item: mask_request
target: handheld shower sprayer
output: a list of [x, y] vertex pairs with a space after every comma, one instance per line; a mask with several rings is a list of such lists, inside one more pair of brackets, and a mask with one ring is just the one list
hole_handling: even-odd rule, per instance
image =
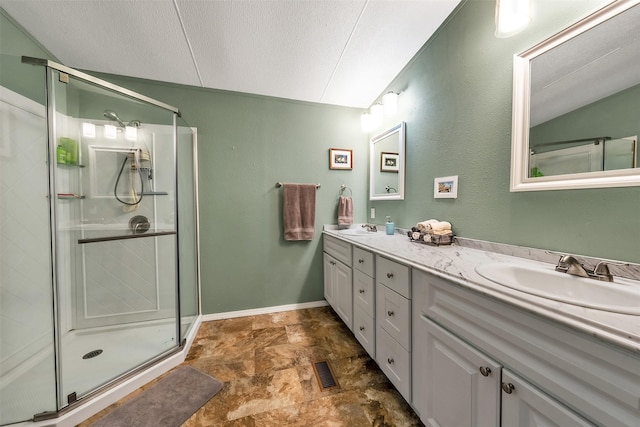
[[118, 123], [120, 127], [124, 128], [128, 126], [138, 128], [140, 128], [141, 124], [141, 121], [136, 119], [129, 122], [129, 123], [125, 124], [114, 111], [109, 110], [105, 110], [104, 114], [103, 112], [104, 117], [112, 121], [114, 121]]
[[124, 128], [126, 126], [125, 124], [118, 116], [115, 112], [108, 110], [104, 112], [104, 117], [110, 120], [115, 121], [122, 127]]

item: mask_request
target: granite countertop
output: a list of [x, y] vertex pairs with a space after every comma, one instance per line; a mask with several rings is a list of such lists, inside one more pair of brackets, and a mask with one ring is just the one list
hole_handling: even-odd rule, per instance
[[[385, 235], [384, 230], [373, 233], [352, 235], [340, 233], [335, 225], [324, 225], [324, 233], [345, 241], [361, 248], [375, 252], [387, 258], [435, 275], [459, 285], [584, 332], [604, 341], [640, 353], [640, 315], [621, 314], [564, 303], [521, 292], [493, 282], [479, 275], [475, 270], [476, 266], [486, 263], [495, 262], [516, 263], [523, 266], [554, 269], [558, 254], [536, 249], [458, 238], [458, 244], [436, 247], [410, 241], [406, 234]], [[624, 273], [634, 275], [640, 266], [632, 265]], [[360, 226], [351, 226], [356, 229]]]

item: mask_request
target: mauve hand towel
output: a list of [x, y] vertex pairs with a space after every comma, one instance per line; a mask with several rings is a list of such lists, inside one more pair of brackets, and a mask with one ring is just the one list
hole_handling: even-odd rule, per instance
[[283, 217], [284, 239], [293, 241], [296, 240], [312, 240], [314, 236], [315, 228], [316, 184], [283, 184]]
[[347, 226], [353, 224], [353, 209], [352, 198], [348, 197], [340, 196], [338, 202], [338, 218], [337, 218], [339, 226]]

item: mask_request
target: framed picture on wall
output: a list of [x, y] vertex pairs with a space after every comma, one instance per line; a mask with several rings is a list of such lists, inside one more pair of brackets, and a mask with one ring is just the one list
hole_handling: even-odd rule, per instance
[[434, 198], [457, 198], [458, 184], [458, 176], [449, 176], [447, 177], [440, 177], [434, 179]]
[[352, 150], [348, 149], [329, 148], [329, 169], [335, 169], [352, 170]]
[[392, 152], [381, 152], [380, 165], [380, 172], [393, 172], [398, 173], [399, 169], [399, 154]]

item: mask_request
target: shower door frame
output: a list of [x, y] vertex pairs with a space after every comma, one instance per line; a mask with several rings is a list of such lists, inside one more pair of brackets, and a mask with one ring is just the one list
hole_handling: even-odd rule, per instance
[[[172, 113], [173, 133], [173, 153], [175, 193], [174, 212], [176, 233], [175, 244], [175, 316], [176, 342], [174, 346], [152, 358], [151, 360], [122, 373], [117, 377], [105, 384], [98, 385], [76, 400], [69, 400], [63, 394], [62, 376], [60, 355], [62, 350], [62, 337], [61, 324], [57, 259], [59, 255], [57, 251], [57, 222], [55, 197], [56, 191], [55, 172], [53, 167], [49, 167], [49, 185], [51, 241], [52, 281], [53, 302], [56, 393], [57, 410], [53, 412], [46, 412], [34, 415], [34, 421], [48, 419], [59, 416], [63, 412], [73, 409], [80, 405], [82, 401], [96, 396], [103, 390], [112, 387], [124, 378], [139, 372], [171, 355], [180, 350], [185, 341], [181, 329], [180, 290], [180, 262], [178, 204], [179, 199], [178, 188], [178, 171], [177, 148], [178, 138], [177, 119], [181, 114], [178, 108], [71, 68], [49, 60], [23, 56], [22, 63], [45, 67], [45, 86], [46, 114], [49, 157], [50, 161], [55, 163], [56, 155], [56, 136], [55, 121], [56, 107], [51, 98], [52, 74], [49, 70], [55, 70], [106, 89], [167, 110]], [[195, 276], [199, 277], [199, 262]], [[167, 233], [150, 233], [149, 238], [154, 234], [162, 235]], [[196, 234], [196, 246], [198, 241]], [[200, 297], [198, 289], [198, 301]]]

